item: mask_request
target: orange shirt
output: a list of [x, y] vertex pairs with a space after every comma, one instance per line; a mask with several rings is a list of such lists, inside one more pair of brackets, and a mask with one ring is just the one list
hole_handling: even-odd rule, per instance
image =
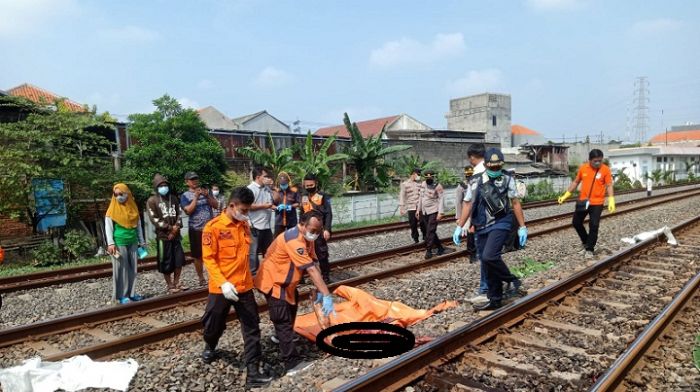
[[279, 235], [269, 247], [255, 279], [255, 287], [262, 292], [280, 300], [284, 300], [293, 305], [296, 303], [296, 288], [301, 278], [301, 271], [314, 265], [315, 256], [313, 243], [308, 243], [300, 232], [298, 226]]
[[589, 163], [585, 163], [580, 166], [576, 178], [576, 180], [580, 181], [579, 196], [579, 200], [589, 199], [590, 205], [604, 205], [606, 186], [612, 183], [612, 177], [611, 172], [608, 166], [602, 163], [596, 175], [596, 170]]
[[249, 265], [249, 251], [251, 240], [250, 228], [247, 223], [231, 219], [224, 213], [210, 220], [203, 229], [202, 240], [202, 259], [209, 275], [209, 293], [222, 294], [220, 286], [227, 281], [233, 284], [239, 293], [247, 292], [253, 288], [253, 279]]

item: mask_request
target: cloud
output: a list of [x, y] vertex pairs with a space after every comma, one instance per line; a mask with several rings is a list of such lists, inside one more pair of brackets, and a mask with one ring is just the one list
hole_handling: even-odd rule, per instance
[[276, 68], [272, 66], [267, 66], [258, 74], [254, 81], [254, 84], [260, 87], [268, 88], [279, 87], [283, 86], [289, 83], [293, 80], [293, 76], [289, 73], [283, 70]]
[[429, 63], [435, 62], [447, 58], [462, 54], [466, 50], [463, 33], [452, 33], [450, 34], [437, 34], [430, 43], [424, 43], [411, 39], [405, 38], [395, 41], [391, 41], [387, 42], [380, 48], [372, 50], [369, 61], [371, 65], [382, 67], [390, 67], [398, 65]]
[[108, 41], [124, 44], [148, 44], [156, 42], [160, 39], [160, 34], [155, 31], [140, 27], [131, 25], [121, 27], [117, 28], [105, 29], [99, 32], [100, 37]]
[[487, 69], [483, 70], [474, 70], [470, 71], [463, 77], [455, 80], [448, 83], [447, 90], [451, 93], [461, 96], [476, 94], [489, 91], [490, 92], [503, 88], [504, 82], [502, 72], [497, 69]]
[[354, 107], [350, 106], [348, 107], [332, 110], [323, 115], [322, 120], [326, 123], [336, 125], [342, 124], [344, 113], [347, 113], [351, 121], [358, 122], [383, 117], [382, 113], [383, 113], [382, 109], [374, 106], [358, 106]]
[[40, 32], [53, 22], [68, 23], [66, 17], [79, 14], [80, 10], [75, 0], [0, 0], [0, 38], [7, 37], [12, 38], [28, 34], [35, 34]]
[[526, 3], [529, 7], [538, 11], [551, 11], [572, 10], [581, 8], [584, 4], [584, 0], [526, 0]]
[[198, 102], [186, 97], [182, 97], [177, 100], [183, 108], [187, 108], [196, 109], [201, 108], [201, 107]]
[[200, 89], [204, 89], [204, 90], [212, 88], [214, 85], [212, 81], [208, 79], [202, 79], [197, 83], [197, 87]]
[[631, 33], [637, 35], [649, 35], [660, 34], [679, 30], [683, 25], [683, 21], [667, 18], [657, 18], [659, 19], [648, 20], [636, 22], [631, 28]]

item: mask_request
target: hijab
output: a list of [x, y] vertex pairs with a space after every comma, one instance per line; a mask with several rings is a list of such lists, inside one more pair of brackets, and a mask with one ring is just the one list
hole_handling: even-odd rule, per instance
[[[133, 196], [128, 187], [124, 183], [119, 183], [114, 185], [110, 204], [106, 213], [106, 216], [110, 218], [121, 226], [129, 229], [136, 228], [139, 218], [139, 212]], [[127, 201], [123, 204], [119, 202], [114, 194], [117, 190], [124, 194], [128, 195]]]

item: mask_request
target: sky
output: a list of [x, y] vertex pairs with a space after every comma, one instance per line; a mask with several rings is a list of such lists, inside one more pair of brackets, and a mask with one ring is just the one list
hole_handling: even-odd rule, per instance
[[168, 92], [186, 107], [199, 108], [211, 105], [233, 118], [263, 110], [288, 123], [299, 119], [304, 129], [339, 124], [345, 111], [356, 121], [405, 113], [435, 128], [445, 129], [450, 99], [489, 91], [512, 95], [512, 122], [537, 130], [550, 139], [603, 133], [607, 139], [625, 138], [630, 127], [636, 78], [644, 75], [649, 81], [650, 135], [672, 126], [700, 120], [700, 1], [567, 0], [421, 1], [302, 1], [298, 0], [166, 1], [0, 0], [0, 90], [27, 82], [126, 119], [127, 114], [153, 111], [152, 100]]

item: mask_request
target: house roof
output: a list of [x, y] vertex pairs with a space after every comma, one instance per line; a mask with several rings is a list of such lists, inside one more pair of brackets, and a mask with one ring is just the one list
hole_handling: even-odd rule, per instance
[[536, 136], [540, 136], [542, 135], [538, 132], [523, 126], [515, 124], [514, 123], [511, 127], [511, 134], [516, 135], [525, 135]]
[[696, 156], [700, 155], [700, 147], [663, 146], [656, 146], [650, 147], [645, 147], [628, 148], [616, 149], [610, 149], [608, 152], [611, 158], [617, 157], [641, 155], [662, 156], [666, 155], [687, 156]]
[[266, 110], [263, 110], [252, 114], [246, 115], [232, 119], [234, 121], [240, 124], [244, 124], [249, 121], [265, 113], [267, 113]]
[[672, 132], [658, 134], [652, 137], [650, 141], [652, 143], [665, 143], [666, 141], [671, 142], [700, 141], [700, 128], [695, 130], [671, 131]]
[[197, 111], [200, 117], [210, 129], [233, 130], [240, 129], [240, 125], [228, 117], [216, 108], [212, 106], [207, 106], [207, 107], [199, 109]]
[[7, 90], [7, 93], [12, 96], [23, 97], [31, 101], [41, 105], [53, 105], [54, 101], [63, 99], [63, 102], [69, 110], [76, 112], [82, 112], [86, 110], [83, 105], [39, 87], [26, 83], [20, 85]]
[[[369, 120], [366, 121], [356, 122], [358, 128], [363, 137], [367, 138], [368, 137], [378, 135], [384, 126], [388, 126], [400, 118], [400, 114], [392, 116]], [[331, 136], [337, 133], [337, 137], [351, 137], [344, 124], [335, 126], [320, 128], [315, 133], [316, 136]]]

